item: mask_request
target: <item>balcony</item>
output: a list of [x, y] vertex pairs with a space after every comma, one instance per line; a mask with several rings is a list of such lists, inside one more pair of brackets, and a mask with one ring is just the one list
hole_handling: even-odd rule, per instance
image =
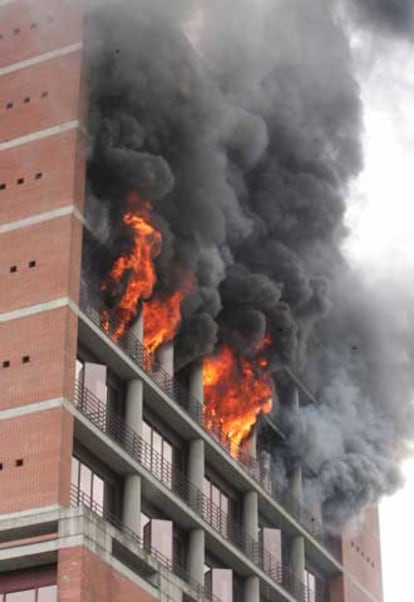
[[[214, 438], [229, 455], [238, 462], [259, 485], [309, 532], [311, 536], [321, 544], [340, 562], [341, 558], [340, 548], [337, 542], [324, 532], [323, 527], [301, 502], [293, 497], [290, 491], [272, 477], [264, 479], [263, 471], [259, 461], [241, 448], [236, 449], [229, 439], [223, 435], [219, 424], [207, 423], [202, 403], [190, 394], [188, 390], [167, 373], [146, 350], [142, 342], [137, 339], [132, 332], [128, 331], [116, 344], [144, 371], [161, 390], [178, 404], [192, 419]], [[81, 294], [80, 307], [83, 313], [113, 342], [110, 332], [103, 329], [100, 316], [105, 307], [101, 299], [97, 297], [92, 299], [91, 295]], [[265, 480], [266, 488], [262, 487]]]
[[[78, 382], [75, 388], [75, 405], [81, 414], [89, 420], [93, 425], [117, 444], [134, 460], [149, 472], [152, 476], [181, 500], [215, 531], [239, 550], [274, 582], [302, 602], [313, 599], [317, 602], [326, 602], [325, 596], [317, 598], [311, 598], [308, 589], [278, 559], [273, 556], [257, 541], [245, 534], [241, 525], [215, 505], [204, 493], [196, 488], [181, 471], [176, 468], [147, 443], [116, 414], [110, 410], [95, 396]], [[90, 502], [93, 510], [98, 514], [102, 509], [92, 507], [94, 503]]]
[[155, 547], [144, 541], [139, 535], [129, 528], [117, 517], [99, 505], [77, 487], [73, 485], [71, 485], [71, 507], [82, 507], [87, 509], [91, 512], [98, 518], [108, 522], [122, 533], [127, 542], [133, 547], [138, 548], [144, 555], [149, 555], [152, 561], [154, 561], [161, 567], [171, 573], [181, 578], [189, 587], [189, 593], [190, 598], [198, 601], [211, 602], [224, 602], [210, 592], [201, 584], [193, 580], [190, 576], [181, 566], [165, 556]]

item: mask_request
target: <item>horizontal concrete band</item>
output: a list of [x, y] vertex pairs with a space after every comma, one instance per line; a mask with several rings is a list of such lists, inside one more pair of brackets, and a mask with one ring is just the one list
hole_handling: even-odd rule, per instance
[[30, 58], [4, 67], [0, 68], [0, 77], [7, 74], [48, 61], [53, 59], [80, 51], [83, 47], [82, 43], [79, 42], [74, 44], [70, 45], [39, 55]]
[[0, 323], [3, 323], [9, 321], [34, 315], [38, 314], [43, 312], [61, 308], [70, 305], [70, 301], [68, 297], [63, 297], [51, 301], [7, 312], [0, 314]]
[[0, 225], [0, 235], [9, 232], [38, 224], [70, 215], [73, 215], [83, 223], [85, 223], [84, 217], [78, 209], [73, 205], [69, 205], [55, 210], [49, 211], [18, 220]]
[[79, 120], [74, 120], [35, 132], [16, 138], [6, 141], [0, 142], [0, 151], [4, 151], [13, 148], [38, 140], [69, 131], [74, 129], [78, 129], [84, 133], [85, 132], [84, 128]]

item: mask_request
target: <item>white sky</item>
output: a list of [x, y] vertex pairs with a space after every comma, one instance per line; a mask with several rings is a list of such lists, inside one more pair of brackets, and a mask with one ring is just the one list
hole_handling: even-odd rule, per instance
[[[397, 270], [414, 282], [414, 188], [413, 184], [414, 166], [414, 49], [402, 45], [397, 48], [377, 47], [367, 51], [367, 40], [356, 43], [358, 56], [364, 56], [360, 74], [365, 111], [365, 168], [358, 181], [352, 195], [348, 217], [351, 233], [346, 249], [352, 261], [363, 266], [369, 274], [390, 275]], [[407, 602], [414, 599], [413, 588], [413, 566], [412, 544], [414, 537], [414, 458], [403, 465], [407, 481], [404, 488], [393, 497], [383, 500], [380, 509], [384, 584], [384, 602]], [[363, 44], [365, 50], [360, 53]]]

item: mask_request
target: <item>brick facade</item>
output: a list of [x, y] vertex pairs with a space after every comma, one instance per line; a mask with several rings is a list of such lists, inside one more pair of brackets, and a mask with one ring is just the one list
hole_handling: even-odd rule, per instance
[[99, 600], [99, 602], [129, 602], [133, 600], [137, 602], [155, 602], [156, 599], [132, 581], [118, 572], [95, 554], [82, 547], [77, 547], [59, 551], [58, 576], [59, 602], [83, 602]]

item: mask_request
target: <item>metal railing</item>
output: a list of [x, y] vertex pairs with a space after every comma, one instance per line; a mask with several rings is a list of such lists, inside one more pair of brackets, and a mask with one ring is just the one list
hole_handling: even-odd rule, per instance
[[223, 602], [222, 600], [210, 592], [203, 585], [192, 579], [189, 573], [171, 559], [162, 554], [156, 547], [152, 546], [150, 542], [145, 541], [142, 537], [123, 523], [120, 519], [96, 502], [88, 495], [72, 484], [71, 486], [70, 501], [72, 507], [82, 507], [87, 509], [99, 518], [108, 522], [120, 531], [130, 544], [136, 546], [143, 552], [149, 555], [153, 561], [155, 561], [165, 569], [183, 579], [194, 591], [197, 595], [197, 600], [208, 602]]
[[[248, 473], [256, 481], [263, 487], [263, 474], [260, 462], [245, 450], [234, 446], [228, 437], [224, 435], [219, 422], [212, 423], [211, 418], [207, 420], [203, 405], [180, 383], [164, 370], [153, 356], [147, 352], [142, 342], [129, 330], [116, 344], [157, 384], [159, 388], [178, 404], [182, 408], [232, 456]], [[337, 542], [325, 533], [320, 523], [299, 500], [295, 498], [287, 488], [273, 478], [267, 480], [268, 486], [263, 489], [279, 503], [319, 542], [336, 558], [340, 561], [341, 557], [340, 548]], [[91, 299], [91, 295], [83, 293], [80, 299], [80, 308], [91, 321], [96, 325], [113, 341], [110, 330], [103, 329], [101, 317], [103, 311], [108, 309], [100, 298]], [[114, 322], [112, 328], [117, 327]]]
[[[225, 513], [207, 496], [192, 484], [185, 474], [175, 467], [130, 427], [125, 423], [123, 419], [109, 408], [100, 400], [80, 383], [76, 383], [75, 390], [75, 404], [79, 411], [101, 431], [112, 439], [155, 478], [182, 500], [221, 536], [230, 542], [241, 551], [273, 581], [291, 593], [299, 600], [305, 602], [308, 598], [308, 591], [304, 584], [292, 574], [290, 570], [264, 548], [262, 544], [245, 533], [241, 525], [232, 517]], [[325, 602], [321, 599], [314, 602]]]

